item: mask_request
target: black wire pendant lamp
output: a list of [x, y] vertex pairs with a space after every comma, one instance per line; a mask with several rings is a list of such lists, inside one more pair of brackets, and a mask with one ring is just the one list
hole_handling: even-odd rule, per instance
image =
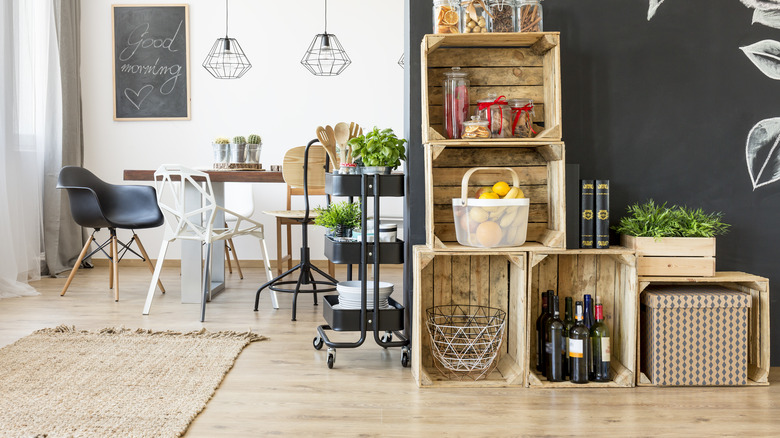
[[402, 54], [397, 63], [402, 69], [405, 69], [405, 54]]
[[343, 72], [352, 62], [335, 35], [327, 33], [327, 0], [325, 0], [325, 32], [315, 36], [300, 63], [316, 76], [336, 76]]
[[226, 0], [226, 34], [225, 38], [218, 38], [212, 47], [202, 65], [214, 77], [220, 79], [234, 79], [241, 78], [252, 66], [240, 45], [236, 39], [228, 37], [228, 0]]

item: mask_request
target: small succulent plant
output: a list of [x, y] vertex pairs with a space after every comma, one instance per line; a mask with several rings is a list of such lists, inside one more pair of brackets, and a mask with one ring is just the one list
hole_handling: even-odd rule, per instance
[[216, 144], [229, 144], [230, 142], [228, 138], [220, 137], [219, 137], [214, 140], [215, 145]]
[[261, 144], [262, 140], [260, 136], [255, 134], [252, 134], [247, 137], [247, 143], [250, 144]]
[[235, 136], [233, 139], [233, 143], [236, 144], [246, 144], [247, 142], [245, 137], [243, 136]]

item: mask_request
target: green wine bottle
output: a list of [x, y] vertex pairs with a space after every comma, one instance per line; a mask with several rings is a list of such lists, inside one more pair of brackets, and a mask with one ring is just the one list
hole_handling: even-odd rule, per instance
[[562, 356], [562, 341], [563, 323], [560, 318], [559, 307], [559, 298], [556, 294], [548, 297], [548, 309], [552, 310], [552, 316], [547, 319], [545, 326], [545, 364], [546, 370], [545, 375], [548, 381], [556, 382], [563, 381]]
[[536, 321], [537, 350], [536, 361], [536, 367], [537, 371], [544, 373], [545, 370], [544, 365], [544, 322], [548, 312], [548, 292], [542, 292], [540, 301], [541, 305], [540, 313]]
[[564, 326], [563, 333], [563, 345], [562, 354], [563, 374], [564, 380], [569, 377], [568, 339], [570, 331], [573, 327], [575, 323], [572, 312], [572, 304], [573, 300], [572, 297], [565, 297], [565, 317], [563, 321]]
[[592, 365], [594, 373], [593, 381], [600, 382], [607, 382], [611, 380], [609, 376], [611, 355], [610, 352], [610, 338], [608, 326], [604, 323], [603, 306], [600, 302], [600, 298], [596, 296], [595, 323], [590, 331], [592, 358]]
[[575, 325], [570, 329], [569, 334], [568, 348], [570, 379], [573, 383], [583, 384], [588, 382], [588, 366], [589, 360], [587, 347], [590, 343], [589, 336], [589, 331], [584, 323], [583, 310], [583, 301], [577, 301], [575, 307]]

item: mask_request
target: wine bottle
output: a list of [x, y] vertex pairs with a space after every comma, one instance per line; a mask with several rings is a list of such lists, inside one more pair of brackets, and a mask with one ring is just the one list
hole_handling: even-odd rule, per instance
[[596, 322], [590, 331], [592, 358], [592, 366], [594, 374], [592, 380], [598, 382], [607, 382], [611, 380], [609, 376], [611, 355], [610, 348], [610, 338], [608, 326], [604, 322], [603, 307], [598, 296], [596, 297], [595, 318]]
[[542, 292], [540, 300], [541, 304], [541, 310], [536, 322], [537, 351], [536, 362], [536, 370], [543, 373], [545, 369], [543, 365], [544, 351], [544, 327], [543, 323], [547, 313], [548, 307], [547, 292]]
[[575, 322], [572, 313], [572, 297], [565, 297], [565, 318], [563, 321], [564, 326], [563, 333], [563, 348], [562, 353], [563, 375], [564, 379], [568, 378], [570, 374], [569, 369], [568, 342], [569, 333]]
[[551, 311], [551, 315], [547, 320], [545, 324], [545, 362], [546, 370], [545, 375], [548, 381], [558, 382], [563, 381], [562, 366], [562, 341], [563, 323], [560, 318], [559, 307], [559, 297], [556, 295], [548, 295], [548, 311]]
[[[595, 323], [595, 319], [593, 315], [593, 302], [592, 298], [590, 294], [584, 294], [584, 324], [589, 331]], [[589, 379], [592, 380], [594, 376], [594, 372], [593, 367], [591, 362], [589, 361], [587, 365], [588, 367], [588, 371]], [[589, 342], [586, 346], [589, 358], [592, 358], [591, 343]]]
[[589, 345], [589, 331], [584, 324], [583, 305], [582, 301], [577, 301], [575, 308], [575, 324], [569, 332], [568, 350], [570, 378], [571, 382], [581, 384], [588, 382], [588, 365], [589, 361], [587, 345]]

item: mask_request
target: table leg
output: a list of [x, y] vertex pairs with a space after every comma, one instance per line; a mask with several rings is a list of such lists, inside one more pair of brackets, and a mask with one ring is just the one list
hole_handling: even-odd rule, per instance
[[[181, 303], [200, 304], [202, 299], [203, 257], [203, 244], [199, 241], [181, 240]], [[224, 242], [220, 241], [212, 244], [212, 294], [224, 289], [225, 272], [224, 263]], [[185, 188], [184, 202], [186, 211], [194, 205], [200, 206], [202, 202], [200, 192], [188, 184]], [[224, 183], [212, 183], [215, 196], [218, 205], [224, 204]], [[215, 224], [224, 224], [224, 214], [219, 211]]]

